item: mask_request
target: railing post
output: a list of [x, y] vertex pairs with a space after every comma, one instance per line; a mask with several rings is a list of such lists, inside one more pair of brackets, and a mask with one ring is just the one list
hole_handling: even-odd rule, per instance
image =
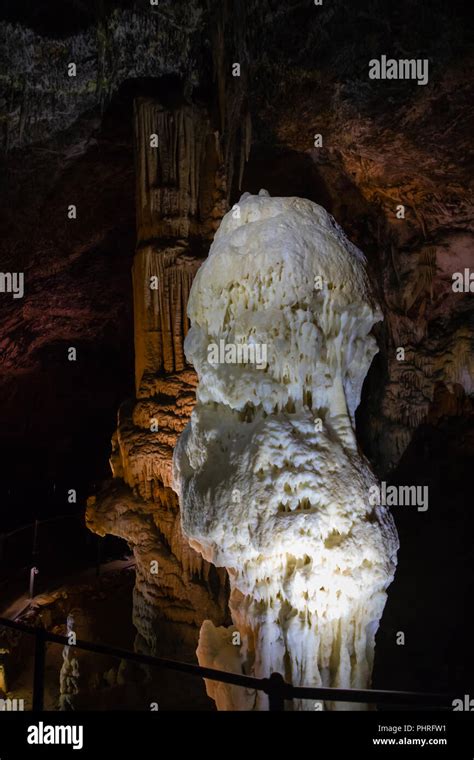
[[30, 600], [34, 598], [34, 593], [35, 577], [38, 573], [39, 572], [37, 567], [32, 567], [30, 568], [29, 589], [29, 596]]
[[32, 708], [34, 712], [39, 712], [43, 711], [44, 693], [45, 662], [46, 658], [46, 643], [45, 630], [42, 628], [37, 628], [35, 632], [34, 668], [33, 681], [33, 703]]
[[284, 688], [286, 684], [281, 674], [273, 672], [268, 680], [269, 711], [284, 711]]

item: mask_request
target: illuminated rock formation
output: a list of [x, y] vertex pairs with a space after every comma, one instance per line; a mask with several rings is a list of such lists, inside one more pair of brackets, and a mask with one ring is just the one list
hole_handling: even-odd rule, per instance
[[196, 376], [185, 360], [183, 346], [188, 327], [186, 305], [192, 282], [227, 205], [227, 187], [219, 134], [213, 129], [207, 110], [183, 101], [168, 109], [152, 98], [138, 98], [135, 102], [135, 127], [137, 162], [137, 219], [138, 241], [133, 267], [136, 397], [120, 407], [110, 462], [114, 481], [88, 503], [87, 522], [90, 529], [101, 535], [110, 533], [124, 538], [132, 548], [136, 562], [136, 585], [134, 597], [134, 622], [139, 632], [138, 647], [153, 653], [183, 654], [193, 651], [202, 619], [207, 616], [218, 622], [225, 621], [227, 601], [224, 570], [216, 570], [191, 548], [182, 534], [178, 501], [171, 487], [173, 450], [177, 439], [187, 423], [194, 404]]
[[[366, 373], [378, 348], [370, 330], [382, 316], [370, 286], [364, 257], [321, 206], [298, 198], [271, 198], [262, 190], [259, 196], [243, 195], [238, 209], [225, 215], [206, 260], [194, 280], [187, 309], [192, 324], [185, 341], [185, 351], [199, 377], [196, 406], [175, 450], [174, 473], [181, 506], [183, 530], [193, 548], [212, 564], [228, 569], [231, 587], [230, 608], [237, 637], [233, 643], [229, 631], [207, 621], [202, 627], [197, 657], [203, 665], [221, 667], [264, 677], [277, 670], [294, 684], [311, 686], [368, 687], [371, 675], [375, 635], [385, 603], [386, 589], [393, 578], [398, 542], [392, 518], [385, 508], [369, 506], [368, 493], [376, 478], [356, 445], [354, 417]], [[208, 682], [208, 692], [222, 709], [265, 709], [266, 697]], [[248, 347], [247, 364], [211, 360], [211, 345]], [[251, 346], [266, 351], [267, 365], [252, 363]], [[299, 704], [300, 709], [313, 709], [313, 704]]]

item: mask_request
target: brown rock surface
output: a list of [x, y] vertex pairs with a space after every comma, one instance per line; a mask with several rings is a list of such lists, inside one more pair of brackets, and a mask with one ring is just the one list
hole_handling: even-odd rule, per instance
[[[206, 109], [185, 103], [170, 110], [151, 98], [138, 98], [135, 107], [135, 126], [137, 169], [137, 219], [138, 241], [133, 266], [136, 390], [136, 399], [124, 403], [120, 408], [110, 463], [115, 480], [102, 492], [88, 501], [87, 522], [90, 529], [102, 535], [109, 533], [124, 538], [133, 549], [137, 571], [134, 598], [134, 619], [139, 635], [137, 646], [158, 654], [164, 651], [192, 656], [201, 622], [205, 617], [221, 623], [226, 619], [227, 593], [225, 571], [218, 571], [203, 560], [182, 538], [178, 500], [171, 488], [171, 460], [177, 438], [187, 423], [194, 405], [196, 376], [185, 360], [183, 344], [188, 328], [186, 305], [192, 281], [227, 204], [225, 173], [218, 132], [213, 132]], [[149, 146], [152, 133], [158, 135], [159, 149]]]

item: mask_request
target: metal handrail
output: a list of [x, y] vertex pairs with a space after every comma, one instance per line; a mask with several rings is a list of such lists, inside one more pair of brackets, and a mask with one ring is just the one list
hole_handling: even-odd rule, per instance
[[219, 670], [198, 665], [133, 652], [79, 639], [72, 645], [68, 637], [50, 632], [40, 627], [34, 627], [0, 617], [0, 625], [18, 631], [35, 636], [35, 658], [33, 692], [33, 711], [43, 711], [44, 677], [46, 650], [46, 642], [57, 643], [95, 653], [108, 655], [123, 659], [221, 682], [265, 692], [269, 698], [269, 710], [274, 711], [283, 711], [285, 700], [300, 699], [312, 699], [322, 701], [336, 701], [393, 705], [421, 705], [451, 710], [453, 697], [445, 694], [436, 694], [400, 691], [363, 689], [343, 689], [328, 687], [310, 687], [294, 686], [286, 682], [279, 673], [272, 673], [269, 678], [261, 678]]
[[[31, 569], [36, 565], [43, 555], [39, 538], [39, 531], [42, 526], [50, 527], [55, 523], [68, 520], [81, 520], [83, 533], [87, 540], [95, 541], [97, 547], [96, 554], [96, 574], [100, 575], [101, 553], [101, 544], [105, 538], [94, 534], [86, 528], [83, 511], [56, 515], [34, 520], [33, 522], [20, 526], [8, 532], [0, 533], [0, 568], [4, 577], [0, 577], [0, 586], [8, 584], [12, 576]], [[6, 560], [7, 549], [10, 545], [9, 540], [26, 531], [31, 531], [31, 549], [21, 554], [18, 560], [24, 564], [16, 564], [12, 567]], [[29, 582], [30, 599], [32, 596], [31, 576]], [[9, 574], [4, 573], [6, 568]]]
[[33, 529], [37, 526], [63, 519], [69, 519], [83, 517], [85, 515], [81, 512], [75, 512], [73, 513], [65, 513], [60, 515], [56, 515], [35, 520], [29, 523], [20, 526], [11, 530], [0, 533], [0, 539], [8, 538], [16, 534], [29, 529]]

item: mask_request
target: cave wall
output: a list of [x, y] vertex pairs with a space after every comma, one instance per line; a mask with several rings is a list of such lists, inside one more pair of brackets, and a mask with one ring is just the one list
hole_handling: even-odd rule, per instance
[[[164, 0], [154, 9], [147, 3], [91, 4], [79, 24], [66, 1], [51, 33], [43, 17], [25, 15], [22, 3], [11, 3], [0, 26], [2, 172], [0, 182], [11, 203], [1, 205], [2, 269], [25, 268], [28, 286], [23, 303], [0, 299], [2, 461], [7, 469], [17, 464], [23, 481], [36, 484], [42, 472], [48, 482], [67, 472], [65, 483], [85, 468], [96, 481], [105, 470], [108, 439], [119, 399], [133, 396], [121, 409], [111, 457], [115, 483], [95, 505], [96, 530], [124, 535], [134, 546], [142, 572], [138, 624], [152, 643], [153, 607], [169, 605], [171, 619], [188, 594], [177, 581], [184, 566], [193, 569], [194, 557], [181, 554], [176, 503], [168, 489], [171, 451], [193, 405], [195, 378], [182, 356], [187, 292], [222, 212], [238, 199], [240, 189], [308, 197], [327, 208], [371, 261], [385, 318], [377, 334], [380, 351], [366, 379], [358, 420], [361, 443], [380, 477], [430, 483], [432, 502], [428, 515], [395, 515], [402, 540], [401, 560], [381, 635], [391, 676], [407, 689], [410, 673], [393, 641], [401, 617], [417, 643], [413, 651], [425, 680], [431, 662], [443, 660], [443, 647], [415, 621], [413, 566], [427, 590], [418, 615], [434, 621], [438, 591], [448, 601], [445, 662], [459, 646], [455, 615], [472, 577], [464, 570], [472, 524], [468, 499], [473, 445], [472, 366], [472, 294], [452, 291], [452, 274], [472, 265], [472, 86], [473, 32], [460, 3], [371, 0], [356, 6], [337, 0], [319, 7], [294, 1], [209, 2]], [[382, 53], [429, 58], [431, 80], [425, 88], [409, 82], [370, 82], [366, 62]], [[145, 572], [154, 548], [162, 546], [169, 563], [168, 594]], [[78, 341], [89, 361], [79, 367], [73, 383], [63, 363], [65, 346]], [[73, 235], [63, 213], [69, 198], [79, 199], [81, 215]], [[149, 129], [156, 124], [165, 152], [144, 150]], [[132, 390], [131, 265], [136, 350], [135, 397]], [[185, 627], [193, 625], [208, 602], [203, 598], [187, 608]], [[127, 85], [136, 112], [117, 107]], [[132, 126], [138, 136], [135, 170], [132, 163]], [[219, 590], [208, 615], [221, 615]], [[156, 273], [160, 288], [151, 291], [145, 281]], [[456, 548], [444, 564], [446, 539]], [[67, 63], [77, 63], [76, 77], [67, 77]], [[158, 418], [159, 434], [149, 431], [151, 418]], [[232, 77], [231, 65], [240, 62], [241, 77]], [[405, 219], [395, 216], [398, 204], [405, 205]], [[396, 348], [405, 348], [405, 361], [396, 359]], [[322, 147], [315, 147], [315, 134], [322, 134]], [[167, 160], [176, 148], [180, 160]], [[92, 429], [97, 453], [89, 444]], [[132, 195], [136, 181], [136, 214]]]
[[[226, 618], [226, 573], [215, 569], [190, 547], [182, 536], [177, 498], [172, 490], [171, 458], [177, 438], [187, 423], [194, 404], [196, 376], [185, 360], [183, 344], [188, 328], [186, 305], [192, 281], [227, 204], [227, 179], [218, 131], [214, 129], [207, 108], [184, 102], [171, 108], [152, 98], [136, 98], [134, 111], [136, 168], [137, 244], [133, 265], [136, 398], [121, 405], [111, 460], [114, 482], [88, 504], [87, 525], [99, 534], [112, 533], [126, 539], [133, 549], [136, 562], [136, 583], [134, 597], [134, 621], [139, 633], [138, 646], [153, 652], [193, 650], [202, 618], [208, 617], [221, 624]], [[155, 134], [158, 138], [158, 148], [152, 144]]]

